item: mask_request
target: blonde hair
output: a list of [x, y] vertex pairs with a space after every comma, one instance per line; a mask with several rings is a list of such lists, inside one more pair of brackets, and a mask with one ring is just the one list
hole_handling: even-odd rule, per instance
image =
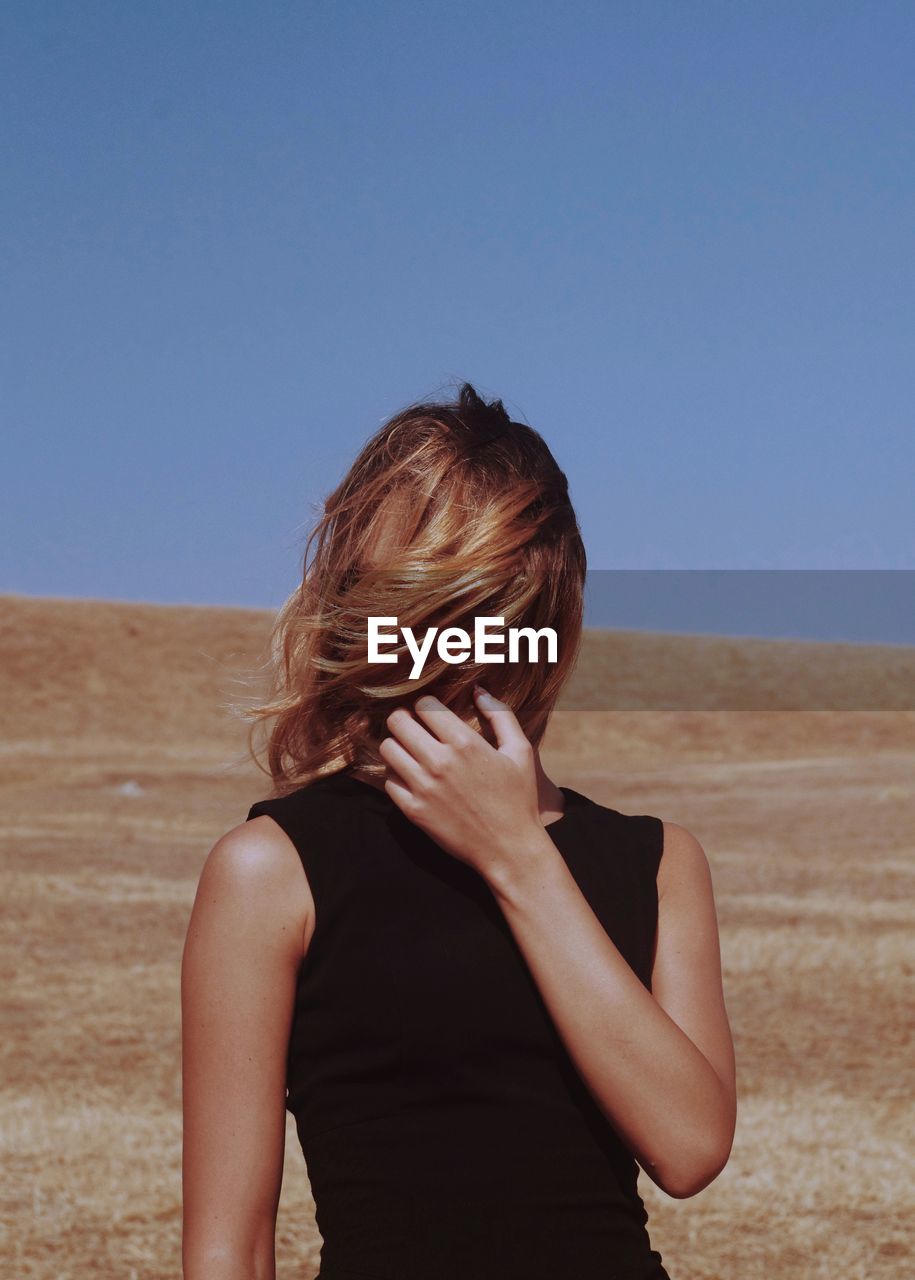
[[[478, 681], [512, 708], [528, 738], [538, 746], [560, 690], [575, 663], [581, 638], [586, 557], [565, 477], [540, 435], [528, 425], [511, 420], [500, 401], [486, 404], [471, 385], [464, 382], [454, 403], [416, 403], [396, 414], [365, 443], [345, 478], [325, 500], [323, 512], [306, 541], [302, 582], [276, 615], [269, 643], [269, 696], [241, 712], [250, 722], [247, 748], [261, 766], [253, 735], [270, 720], [265, 759], [277, 794], [286, 794], [326, 774], [351, 766], [381, 779], [386, 768], [377, 751], [389, 712], [421, 692], [433, 693], [469, 724], [481, 730], [472, 699], [472, 685]], [[392, 616], [420, 636], [428, 626], [462, 626], [472, 634], [474, 616], [504, 617], [506, 627], [555, 628], [558, 642], [557, 661], [447, 664], [433, 649], [418, 680], [407, 680], [402, 645], [395, 666], [368, 663], [367, 617]]]

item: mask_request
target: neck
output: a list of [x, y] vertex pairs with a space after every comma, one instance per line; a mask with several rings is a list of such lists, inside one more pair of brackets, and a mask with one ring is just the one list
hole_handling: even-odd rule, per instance
[[565, 807], [565, 798], [557, 785], [548, 777], [543, 768], [540, 756], [539, 749], [535, 747], [534, 752], [535, 767], [537, 780], [538, 804], [542, 820], [548, 822], [563, 812]]

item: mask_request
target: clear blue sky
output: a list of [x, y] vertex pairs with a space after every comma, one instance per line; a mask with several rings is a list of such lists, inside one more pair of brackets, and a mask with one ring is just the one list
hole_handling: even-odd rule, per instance
[[497, 3], [396, 0], [301, 3], [42, 3], [4, 5], [0, 33], [3, 144], [3, 527], [0, 591], [127, 600], [276, 606], [294, 585], [314, 505], [336, 483], [361, 441], [402, 404], [470, 380], [543, 432], [567, 473], [594, 569], [915, 568], [915, 5], [908, 3]]

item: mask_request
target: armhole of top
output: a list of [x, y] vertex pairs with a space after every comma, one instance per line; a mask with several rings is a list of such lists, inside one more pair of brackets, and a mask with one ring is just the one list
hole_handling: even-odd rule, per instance
[[651, 859], [653, 876], [657, 885], [658, 872], [664, 851], [664, 824], [662, 818], [649, 814], [651, 825]]
[[641, 865], [640, 877], [642, 881], [644, 909], [647, 913], [646, 926], [651, 932], [651, 938], [644, 943], [647, 949], [643, 954], [645, 958], [645, 985], [651, 990], [651, 979], [656, 952], [660, 919], [658, 872], [664, 849], [664, 825], [662, 819], [652, 814], [642, 814], [633, 816], [638, 824], [638, 843]]
[[657, 885], [657, 877], [664, 850], [664, 825], [662, 819], [652, 814], [629, 815], [629, 820], [634, 826], [641, 870]]

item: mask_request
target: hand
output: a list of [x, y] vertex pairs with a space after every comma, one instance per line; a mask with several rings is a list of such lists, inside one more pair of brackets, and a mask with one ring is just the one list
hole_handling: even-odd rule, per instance
[[475, 705], [494, 731], [495, 748], [433, 695], [423, 695], [414, 703], [413, 711], [398, 706], [385, 720], [392, 736], [382, 739], [378, 750], [389, 771], [383, 786], [404, 814], [449, 853], [487, 875], [544, 839], [544, 828], [540, 819], [534, 749], [510, 708], [475, 685]]

